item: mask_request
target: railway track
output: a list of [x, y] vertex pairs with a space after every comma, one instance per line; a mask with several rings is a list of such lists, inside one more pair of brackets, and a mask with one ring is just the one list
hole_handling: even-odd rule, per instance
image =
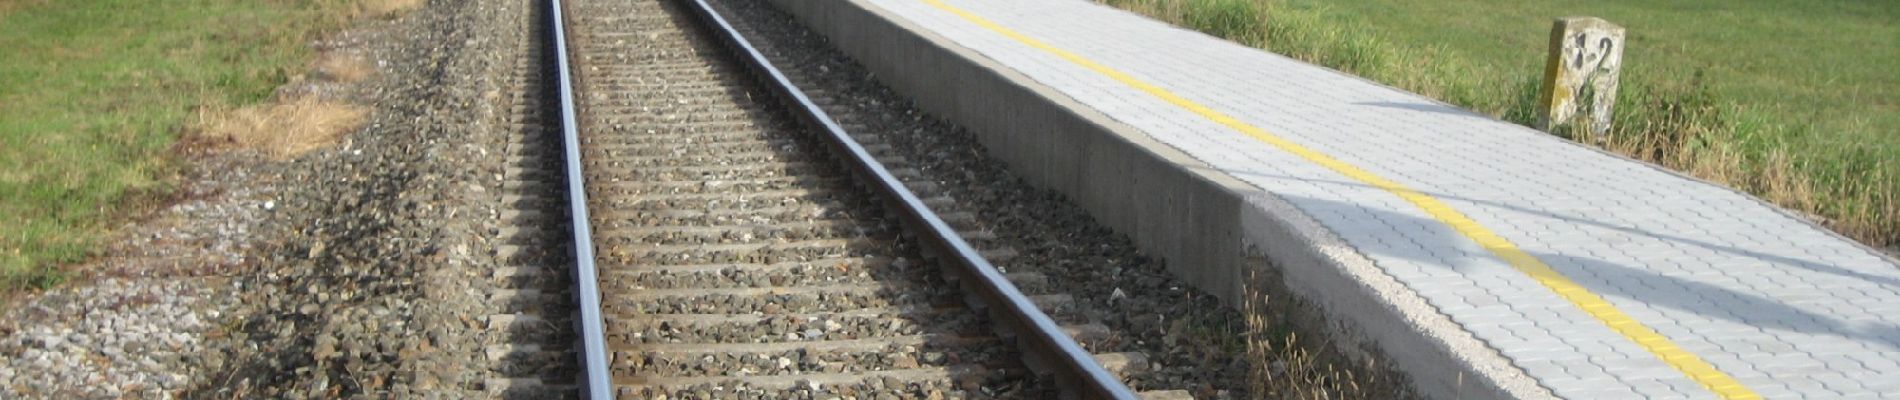
[[[512, 118], [521, 135], [510, 143], [506, 218], [522, 227], [500, 232], [499, 254], [509, 266], [496, 273], [495, 314], [489, 317], [491, 370], [483, 388], [496, 397], [743, 398], [1043, 398], [1137, 398], [1116, 376], [1146, 364], [1140, 354], [1088, 354], [1076, 341], [1107, 335], [1107, 329], [1076, 312], [1070, 295], [1046, 292], [1047, 276], [996, 269], [1018, 253], [972, 222], [970, 212], [933, 213], [929, 209], [954, 210], [958, 204], [882, 143], [851, 115], [826, 115], [822, 105], [835, 101], [821, 89], [798, 89], [800, 76], [782, 73], [751, 45], [707, 4], [694, 0], [564, 0], [546, 10], [552, 40], [531, 43], [522, 60]], [[1143, 396], [1180, 398], [1179, 393], [1163, 392]]]

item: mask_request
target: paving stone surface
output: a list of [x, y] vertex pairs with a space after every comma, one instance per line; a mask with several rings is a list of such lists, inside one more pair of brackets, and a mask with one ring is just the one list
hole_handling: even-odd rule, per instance
[[[1443, 201], [1756, 392], [1770, 398], [1900, 398], [1900, 267], [1877, 253], [1742, 194], [1353, 77], [1080, 0], [950, 0], [946, 3], [1055, 47], [1066, 50]], [[1715, 394], [1413, 204], [1271, 146], [1098, 73], [917, 0], [869, 0], [873, 4], [995, 60], [1225, 172], [1282, 197], [1314, 217], [1558, 396], [1568, 398], [1713, 398]]]

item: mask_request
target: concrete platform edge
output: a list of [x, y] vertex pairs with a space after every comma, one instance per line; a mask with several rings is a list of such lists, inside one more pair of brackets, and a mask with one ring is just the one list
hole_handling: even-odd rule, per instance
[[1284, 200], [1234, 178], [984, 56], [860, 0], [770, 0], [875, 73], [881, 82], [914, 99], [922, 109], [972, 130], [991, 152], [1033, 183], [1062, 192], [1108, 226], [1130, 236], [1145, 251], [1165, 258], [1172, 273], [1238, 308], [1249, 311], [1261, 300], [1293, 298], [1311, 306], [1294, 309], [1300, 330], [1325, 335], [1336, 349], [1364, 361], [1371, 359], [1405, 372], [1414, 392], [1430, 398], [1553, 398], [1549, 391], [1390, 276], [1316, 220]]

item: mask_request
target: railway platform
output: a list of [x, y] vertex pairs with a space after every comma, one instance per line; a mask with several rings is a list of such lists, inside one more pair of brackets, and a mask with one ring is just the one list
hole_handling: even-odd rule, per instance
[[1407, 373], [1420, 394], [1443, 398], [1900, 398], [1900, 267], [1894, 259], [1742, 193], [1354, 77], [1082, 0], [772, 0], [924, 107], [976, 132], [991, 151], [1039, 183], [1062, 191], [1149, 251], [1164, 257], [1181, 277], [1233, 302], [1279, 286], [1319, 308], [1346, 347], [1362, 344]]

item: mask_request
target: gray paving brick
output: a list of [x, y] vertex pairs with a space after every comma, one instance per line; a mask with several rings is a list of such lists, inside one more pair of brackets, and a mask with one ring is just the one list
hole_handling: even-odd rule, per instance
[[1678, 391], [1673, 387], [1654, 379], [1637, 379], [1622, 381], [1641, 398], [1654, 399], [1666, 399], [1715, 398], [1712, 394], [1699, 390], [1685, 393]]
[[1821, 382], [1817, 380], [1811, 375], [1783, 377], [1778, 380], [1786, 383], [1790, 389], [1802, 393], [1805, 397], [1812, 398], [1829, 399], [1841, 397], [1844, 393], [1829, 389]]
[[[1078, 54], [1382, 177], [1432, 195], [1606, 299], [1627, 314], [1701, 356], [1760, 394], [1773, 398], [1830, 398], [1861, 394], [1836, 378], [1858, 380], [1869, 393], [1900, 393], [1900, 325], [1900, 266], [1735, 192], [1671, 175], [1646, 165], [1604, 155], [1528, 129], [1477, 116], [1379, 105], [1436, 106], [1429, 100], [1263, 52], [1247, 49], [1077, 0], [949, 0], [953, 4], [1023, 34]], [[1660, 397], [1660, 389], [1706, 399], [1708, 392], [1575, 307], [1405, 201], [1251, 139], [1068, 62], [983, 29], [915, 0], [867, 0], [1011, 68], [1242, 180], [1279, 195], [1310, 214], [1480, 339], [1507, 353], [1545, 361], [1563, 359], [1539, 349], [1562, 345], [1602, 368], [1523, 367], [1533, 378], [1579, 383], [1607, 375], [1618, 379], [1598, 387], [1557, 386], [1557, 395], [1570, 398]]]
[[1800, 399], [1806, 398], [1785, 383], [1779, 382], [1767, 382], [1748, 385], [1750, 389], [1766, 399]]
[[1542, 348], [1542, 349], [1523, 347], [1505, 349], [1502, 353], [1514, 360], [1524, 362], [1556, 362], [1563, 359], [1576, 357], [1576, 350], [1567, 346], [1558, 347], [1556, 346]]
[[1607, 386], [1595, 386], [1572, 391], [1562, 391], [1566, 394], [1575, 398], [1584, 399], [1626, 399], [1639, 398], [1638, 394], [1627, 387]]
[[1575, 379], [1565, 372], [1563, 367], [1552, 360], [1514, 360], [1514, 364], [1534, 377], [1552, 377], [1552, 379], [1560, 380]]
[[1861, 381], [1869, 391], [1878, 393], [1895, 394], [1900, 393], [1900, 374], [1889, 374], [1879, 377], [1869, 377], [1872, 379], [1865, 379]]
[[1802, 349], [1807, 353], [1833, 368], [1842, 369], [1864, 368], [1867, 367], [1860, 362], [1848, 357], [1847, 355], [1873, 351], [1869, 346], [1860, 342], [1843, 340], [1807, 345]]
[[1900, 362], [1896, 362], [1891, 356], [1892, 350], [1886, 350], [1885, 354], [1871, 353], [1863, 353], [1849, 354], [1846, 356], [1859, 362], [1867, 368], [1872, 370], [1883, 371], [1893, 371], [1900, 370]]
[[1601, 361], [1609, 373], [1628, 380], [1642, 380], [1666, 386], [1669, 381], [1680, 380], [1681, 373], [1673, 368], [1652, 357], [1646, 358], [1621, 358]]
[[1830, 390], [1845, 394], [1850, 393], [1857, 393], [1866, 391], [1866, 388], [1860, 380], [1849, 378], [1843, 375], [1832, 373], [1814, 375], [1812, 378], [1818, 381]]
[[1588, 393], [1596, 389], [1606, 387], [1627, 386], [1613, 378], [1605, 377], [1600, 378], [1584, 379], [1575, 379], [1563, 378], [1540, 381], [1543, 385], [1558, 393]]

